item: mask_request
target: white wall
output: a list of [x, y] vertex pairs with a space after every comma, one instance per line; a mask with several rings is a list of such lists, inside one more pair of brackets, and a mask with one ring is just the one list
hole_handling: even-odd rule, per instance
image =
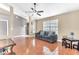
[[24, 19], [18, 16], [15, 16], [13, 23], [13, 36], [24, 35], [25, 35], [26, 31], [25, 33], [25, 26], [24, 26], [26, 23], [26, 19]]
[[[24, 26], [26, 22], [26, 18], [25, 20], [24, 18], [17, 16], [18, 17], [14, 16], [13, 25], [13, 30], [12, 35], [15, 36], [21, 35], [25, 35], [26, 31], [25, 33], [25, 27]], [[4, 38], [7, 37], [7, 32], [6, 23], [4, 23], [0, 22], [0, 38]], [[0, 15], [0, 21], [3, 20], [1, 21], [6, 20], [8, 21], [9, 19], [9, 15], [5, 14], [2, 15], [2, 12]]]

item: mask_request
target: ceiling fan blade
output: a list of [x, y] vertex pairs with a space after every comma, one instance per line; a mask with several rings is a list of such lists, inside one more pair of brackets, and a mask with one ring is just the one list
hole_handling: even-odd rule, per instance
[[41, 16], [41, 14], [37, 13], [37, 15]]
[[33, 10], [34, 13], [38, 12], [33, 8], [30, 9]]
[[36, 11], [39, 13], [43, 12], [45, 11]]
[[31, 8], [31, 10], [34, 10], [34, 8]]

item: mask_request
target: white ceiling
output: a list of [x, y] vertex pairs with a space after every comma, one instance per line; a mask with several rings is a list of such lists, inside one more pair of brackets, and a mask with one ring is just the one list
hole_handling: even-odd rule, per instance
[[[43, 18], [56, 15], [63, 13], [72, 11], [77, 10], [79, 9], [79, 4], [75, 4], [71, 3], [70, 4], [66, 3], [37, 3], [37, 10], [44, 10], [44, 12], [40, 14], [43, 16], [34, 15], [33, 17], [36, 19]], [[14, 11], [21, 16], [25, 17], [29, 17], [27, 16], [32, 14], [26, 13], [24, 12], [27, 11], [31, 11], [30, 7], [31, 9], [33, 7], [33, 3], [7, 3], [6, 6], [7, 4], [14, 7]]]

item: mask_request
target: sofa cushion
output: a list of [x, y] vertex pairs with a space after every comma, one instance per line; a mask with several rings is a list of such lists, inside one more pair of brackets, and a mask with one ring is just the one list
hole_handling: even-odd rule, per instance
[[43, 36], [44, 34], [43, 30], [41, 33], [40, 31], [40, 35]]
[[44, 31], [44, 35], [47, 36], [48, 36], [48, 33], [50, 32]]
[[51, 38], [49, 36], [45, 36], [42, 38], [49, 39]]
[[48, 36], [54, 35], [52, 33], [52, 32], [49, 32]]
[[54, 32], [49, 32], [48, 36], [53, 36], [57, 34]]

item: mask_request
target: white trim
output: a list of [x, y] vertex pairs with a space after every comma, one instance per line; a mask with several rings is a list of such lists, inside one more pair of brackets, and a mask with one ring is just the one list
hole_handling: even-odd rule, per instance
[[8, 20], [7, 22], [7, 37], [8, 35]]
[[62, 40], [57, 40], [58, 42], [62, 42]]
[[4, 9], [5, 10], [10, 11], [10, 8], [4, 4], [0, 3], [0, 8]]
[[1, 20], [0, 18], [0, 21], [9, 21], [7, 20]]
[[20, 37], [34, 37], [31, 35], [16, 35], [18, 36], [13, 36], [13, 38]]

